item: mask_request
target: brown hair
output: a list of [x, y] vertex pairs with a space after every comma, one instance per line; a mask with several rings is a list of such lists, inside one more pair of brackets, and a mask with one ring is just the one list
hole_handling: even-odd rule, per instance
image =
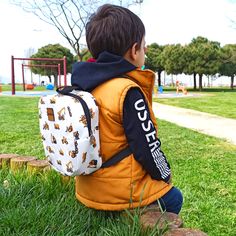
[[124, 56], [128, 49], [132, 47], [134, 43], [137, 43], [137, 51], [141, 46], [142, 39], [145, 34], [145, 28], [143, 23], [140, 18], [128, 9], [123, 7], [118, 6], [109, 4], [106, 4], [98, 8], [97, 12], [91, 16], [86, 26], [86, 39], [88, 47], [93, 57], [96, 59], [101, 52], [106, 51], [117, 55]]

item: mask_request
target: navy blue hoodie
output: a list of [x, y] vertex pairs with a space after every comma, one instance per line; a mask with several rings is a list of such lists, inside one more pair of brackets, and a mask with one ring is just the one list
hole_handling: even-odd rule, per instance
[[[137, 88], [133, 88], [128, 91], [124, 102], [123, 115], [123, 121], [124, 131], [128, 141], [130, 148], [133, 153], [135, 158], [150, 175], [153, 179], [162, 180], [168, 182], [171, 174], [169, 165], [164, 154], [161, 150], [161, 142], [157, 137], [154, 141], [158, 144], [154, 150], [149, 145], [146, 134], [142, 127], [142, 123], [138, 117], [138, 112], [134, 105], [138, 100], [142, 99], [145, 106], [145, 110], [147, 111], [147, 119], [151, 120], [147, 102], [142, 92]], [[95, 62], [78, 62], [73, 65], [71, 81], [72, 85], [79, 87], [79, 89], [90, 92], [99, 85], [106, 81], [116, 77], [120, 77], [137, 68], [122, 57], [106, 52], [102, 52]], [[156, 132], [154, 125], [149, 132]]]

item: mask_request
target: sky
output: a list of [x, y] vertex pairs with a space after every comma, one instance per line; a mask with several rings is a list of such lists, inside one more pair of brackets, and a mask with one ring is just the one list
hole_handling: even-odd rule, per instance
[[[141, 7], [135, 7], [131, 8], [144, 22], [146, 29], [146, 41], [148, 45], [155, 42], [161, 45], [181, 43], [182, 45], [190, 43], [192, 39], [198, 36], [202, 36], [214, 41], [220, 42], [222, 46], [231, 43], [236, 44], [236, 24], [232, 24], [232, 19], [236, 21], [236, 0], [145, 0]], [[27, 53], [31, 47], [37, 53], [37, 49], [48, 44], [60, 43], [62, 45], [69, 48], [74, 53], [66, 41], [55, 28], [38, 19], [35, 15], [25, 12], [19, 7], [10, 4], [8, 0], [0, 0], [0, 7], [0, 82], [10, 82], [11, 72], [11, 54], [15, 57], [27, 57]], [[20, 75], [20, 62], [16, 66], [16, 80], [19, 81], [22, 79]]]

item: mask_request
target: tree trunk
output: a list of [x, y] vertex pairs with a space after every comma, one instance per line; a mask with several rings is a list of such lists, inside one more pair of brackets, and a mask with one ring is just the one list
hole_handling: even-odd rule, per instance
[[193, 74], [194, 84], [194, 90], [198, 89], [197, 88], [196, 79], [196, 73]]
[[49, 83], [53, 82], [51, 80], [51, 76], [48, 76], [49, 80]]
[[234, 75], [232, 75], [231, 78], [231, 83], [230, 88], [233, 89], [234, 89]]
[[4, 169], [8, 169], [10, 167], [10, 163], [11, 159], [20, 156], [16, 154], [0, 154], [0, 170], [1, 168]]
[[57, 74], [55, 74], [53, 75], [54, 79], [54, 88], [58, 88], [58, 78]]
[[207, 86], [209, 89], [210, 85], [210, 79], [209, 75], [207, 76], [208, 80]]
[[202, 76], [204, 75], [200, 74], [199, 75], [199, 91], [202, 91], [202, 87], [203, 89], [202, 84]]
[[27, 171], [32, 174], [45, 172], [46, 171], [50, 169], [50, 166], [47, 160], [34, 160], [27, 163]]
[[26, 168], [27, 163], [30, 161], [36, 160], [36, 157], [28, 156], [20, 156], [18, 157], [12, 158], [10, 162], [10, 167], [13, 172], [15, 172], [23, 169]]
[[173, 88], [175, 86], [173, 78], [173, 74], [171, 74], [171, 84]]
[[82, 62], [83, 61], [83, 57], [80, 53], [76, 54], [78, 55], [78, 62]]
[[158, 86], [161, 86], [161, 71], [158, 71]]

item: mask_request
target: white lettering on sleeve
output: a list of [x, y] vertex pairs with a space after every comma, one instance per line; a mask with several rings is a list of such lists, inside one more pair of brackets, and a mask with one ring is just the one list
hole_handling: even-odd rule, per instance
[[[134, 105], [136, 110], [139, 111], [146, 109], [145, 108], [144, 100], [142, 99], [138, 99], [140, 100], [136, 101]], [[142, 103], [141, 105], [139, 104]]]
[[150, 130], [153, 126], [153, 124], [151, 120], [148, 120], [147, 125], [147, 127], [145, 127], [145, 123], [142, 123], [142, 127], [145, 132], [151, 131]]
[[[168, 166], [163, 153], [161, 152], [160, 147], [160, 142], [157, 138], [156, 135], [156, 131], [154, 127], [153, 123], [151, 119], [148, 119], [148, 112], [146, 109], [145, 104], [143, 99], [138, 99], [134, 104], [135, 109], [137, 110], [137, 114], [139, 119], [141, 122], [142, 129], [145, 131], [145, 136], [149, 146], [154, 161], [156, 166], [160, 173], [162, 179], [163, 179], [167, 178], [170, 174], [170, 170]], [[153, 127], [154, 129], [155, 130], [151, 131], [150, 131]]]
[[155, 130], [151, 132], [146, 134], [147, 135], [145, 135], [148, 143], [152, 142], [151, 141], [150, 138], [151, 136], [152, 140], [155, 140], [156, 138], [156, 131]]
[[[160, 144], [158, 140], [150, 144], [149, 144], [149, 147], [151, 148], [151, 152], [153, 152], [155, 149], [158, 148]], [[151, 147], [152, 147], [152, 148]]]
[[144, 110], [143, 117], [141, 116], [141, 112], [138, 112], [138, 117], [140, 121], [145, 121], [147, 118], [147, 112], [148, 111]]

